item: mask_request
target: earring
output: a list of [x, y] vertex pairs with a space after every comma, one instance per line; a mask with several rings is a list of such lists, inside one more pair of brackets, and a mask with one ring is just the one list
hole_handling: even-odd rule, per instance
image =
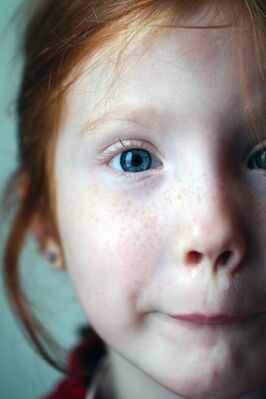
[[53, 268], [59, 269], [63, 269], [64, 267], [62, 261], [62, 257], [60, 248], [58, 246], [53, 240], [49, 239], [48, 239], [46, 243], [46, 249], [43, 253], [43, 254], [49, 265]]
[[48, 261], [48, 262], [53, 264], [57, 261], [58, 257], [58, 256], [55, 251], [49, 250], [51, 251], [47, 251], [45, 255]]

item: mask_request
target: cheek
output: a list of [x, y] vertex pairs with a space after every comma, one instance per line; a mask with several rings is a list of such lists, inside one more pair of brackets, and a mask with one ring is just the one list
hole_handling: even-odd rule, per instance
[[134, 206], [130, 200], [118, 201], [115, 197], [101, 196], [94, 190], [90, 190], [90, 192], [68, 197], [58, 203], [59, 215], [59, 226], [67, 267], [83, 307], [90, 321], [99, 334], [108, 342], [112, 343], [120, 339], [118, 331], [133, 328], [137, 325], [140, 317], [136, 309], [138, 300], [156, 264], [158, 258], [159, 244], [160, 237], [153, 232], [159, 231], [154, 208], [144, 212], [142, 206]]

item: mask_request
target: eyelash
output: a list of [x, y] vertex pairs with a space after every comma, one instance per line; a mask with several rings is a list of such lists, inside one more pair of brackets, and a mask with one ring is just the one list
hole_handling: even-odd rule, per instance
[[[113, 146], [115, 148], [105, 150], [103, 153], [96, 158], [100, 162], [106, 161], [110, 162], [116, 154], [117, 155], [124, 153], [118, 151], [122, 149], [125, 151], [131, 149], [140, 149], [138, 148], [144, 149], [148, 151], [155, 156], [153, 147], [146, 142], [142, 140], [129, 140], [123, 141], [119, 138], [120, 145], [119, 142]], [[134, 179], [139, 178], [138, 176], [141, 172], [136, 173], [121, 171], [115, 170], [117, 169], [112, 168], [114, 172], [111, 173], [116, 173], [120, 177]], [[250, 154], [247, 159], [247, 162], [250, 162], [252, 156], [253, 156], [258, 152], [262, 150], [266, 150], [266, 142], [264, 139], [263, 142], [259, 145], [257, 149]]]

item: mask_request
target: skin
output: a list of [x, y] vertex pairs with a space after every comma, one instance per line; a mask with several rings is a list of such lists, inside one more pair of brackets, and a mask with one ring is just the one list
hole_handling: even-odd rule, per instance
[[[261, 168], [248, 168], [247, 161], [252, 153], [259, 150], [259, 143], [247, 134], [248, 123], [242, 115], [248, 104], [248, 97], [257, 106], [264, 90], [252, 84], [258, 76], [252, 44], [244, 49], [246, 86], [241, 85], [238, 46], [231, 32], [231, 28], [202, 30], [184, 29], [166, 29], [142, 52], [146, 37], [140, 34], [127, 48], [121, 59], [123, 67], [118, 78], [113, 80], [114, 63], [111, 54], [92, 70], [89, 59], [83, 73], [69, 92], [55, 152], [56, 203], [58, 223], [65, 263], [84, 309], [93, 327], [107, 344], [111, 366], [102, 388], [105, 397], [155, 399], [172, 399], [182, 397], [192, 399], [258, 398], [265, 382], [266, 340], [266, 313], [255, 319], [223, 325], [200, 324], [173, 319], [170, 315], [185, 313], [225, 314], [266, 311], [266, 254], [265, 250], [266, 222], [266, 171]], [[119, 162], [123, 149], [118, 140], [134, 140], [134, 148], [139, 148], [139, 141], [145, 141], [156, 165], [145, 172], [124, 172]], [[138, 112], [126, 116], [133, 108], [156, 107], [157, 114]], [[88, 119], [95, 116], [105, 116], [100, 125], [89, 128]], [[114, 153], [99, 161], [105, 150], [115, 146], [120, 146]], [[229, 259], [221, 255], [230, 250]]]

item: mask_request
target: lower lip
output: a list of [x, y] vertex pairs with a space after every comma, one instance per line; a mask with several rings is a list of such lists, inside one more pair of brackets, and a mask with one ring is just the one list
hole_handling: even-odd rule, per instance
[[227, 324], [232, 324], [246, 321], [254, 319], [262, 315], [263, 313], [265, 316], [265, 312], [260, 312], [249, 316], [241, 317], [232, 317], [224, 315], [218, 315], [210, 317], [197, 313], [190, 314], [186, 315], [180, 315], [170, 316], [171, 318], [192, 323], [209, 325], [218, 324], [222, 325]]

